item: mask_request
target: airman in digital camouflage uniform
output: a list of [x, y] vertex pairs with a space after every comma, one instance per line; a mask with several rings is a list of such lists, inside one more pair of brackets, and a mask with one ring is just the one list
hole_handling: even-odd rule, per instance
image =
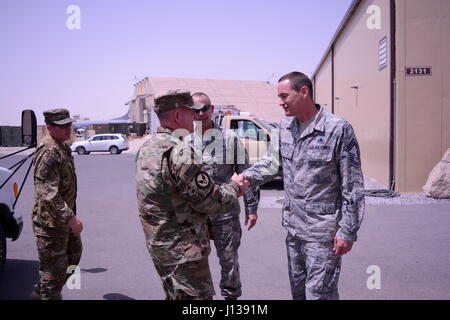
[[140, 149], [136, 158], [136, 171], [137, 193], [139, 212], [145, 235], [147, 247], [160, 277], [168, 300], [188, 299], [193, 300], [211, 299], [215, 293], [207, 259], [210, 252], [206, 220], [208, 215], [227, 211], [236, 206], [240, 186], [233, 181], [227, 184], [216, 185], [201, 165], [194, 163], [195, 154], [191, 147], [180, 139], [193, 131], [194, 109], [199, 109], [204, 106], [194, 103], [189, 92], [174, 91], [155, 98], [155, 110], [161, 123], [156, 136], [149, 139]]
[[[205, 171], [211, 176], [215, 183], [220, 184], [228, 182], [235, 172], [240, 173], [250, 167], [248, 155], [238, 136], [231, 130], [221, 128], [213, 122], [211, 118], [214, 108], [208, 96], [203, 92], [193, 94], [193, 100], [206, 106], [202, 110], [197, 110], [195, 119], [201, 128], [201, 132], [195, 133], [188, 136], [187, 142], [194, 146], [199, 142], [203, 158]], [[227, 300], [235, 300], [242, 295], [238, 257], [238, 252], [242, 234], [239, 218], [240, 210], [239, 205], [224, 214], [208, 216], [208, 221], [210, 228], [210, 235], [214, 241], [221, 268], [221, 276], [220, 287], [222, 296]], [[245, 214], [245, 223], [249, 230], [256, 224], [257, 216], [259, 187], [255, 186], [244, 194]]]
[[43, 112], [49, 135], [43, 138], [36, 151], [34, 159], [34, 174], [35, 196], [32, 217], [33, 228], [37, 241], [37, 246], [40, 264], [39, 271], [39, 281], [30, 298], [44, 300], [61, 299], [61, 291], [69, 275], [67, 272], [68, 266], [78, 266], [82, 252], [82, 245], [80, 235], [82, 228], [82, 223], [76, 216], [76, 206], [77, 182], [73, 158], [69, 147], [64, 142], [70, 138], [72, 121], [68, 109], [52, 109]]
[[294, 299], [339, 299], [337, 286], [341, 265], [341, 256], [349, 252], [357, 238], [357, 232], [364, 216], [364, 185], [358, 143], [352, 127], [346, 120], [328, 112], [322, 107], [314, 103], [312, 83], [303, 73], [294, 72], [283, 76], [278, 82], [278, 94], [281, 100], [279, 105], [283, 107], [286, 116], [280, 124], [279, 151], [273, 149], [261, 160], [242, 174], [253, 184], [261, 184], [270, 180], [277, 172], [276, 168], [280, 165], [283, 172], [285, 190], [282, 223], [288, 232], [286, 240], [291, 288]]

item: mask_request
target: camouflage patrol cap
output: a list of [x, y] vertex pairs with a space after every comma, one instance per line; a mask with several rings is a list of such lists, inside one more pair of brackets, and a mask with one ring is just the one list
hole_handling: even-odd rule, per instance
[[175, 109], [179, 107], [185, 106], [192, 109], [198, 110], [203, 109], [204, 105], [193, 100], [190, 92], [186, 91], [183, 92], [179, 90], [172, 90], [156, 97], [154, 101], [155, 105], [154, 109], [157, 114], [169, 111]]
[[68, 110], [63, 108], [59, 108], [57, 109], [50, 109], [43, 112], [45, 119], [45, 123], [50, 124], [62, 125], [73, 122], [73, 120], [70, 116], [70, 114]]

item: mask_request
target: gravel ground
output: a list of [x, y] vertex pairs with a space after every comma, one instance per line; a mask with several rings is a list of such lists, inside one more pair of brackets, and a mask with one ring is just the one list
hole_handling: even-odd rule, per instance
[[445, 204], [450, 205], [450, 199], [436, 199], [428, 197], [423, 193], [401, 193], [399, 197], [393, 198], [380, 198], [370, 197], [366, 196], [366, 205], [418, 205], [439, 204]]
[[[386, 198], [382, 198], [366, 196], [366, 205], [397, 205], [436, 204], [450, 204], [450, 199], [436, 199], [428, 197], [423, 193], [400, 193], [400, 197]], [[388, 188], [377, 181], [369, 177], [365, 177], [365, 190], [388, 190]]]

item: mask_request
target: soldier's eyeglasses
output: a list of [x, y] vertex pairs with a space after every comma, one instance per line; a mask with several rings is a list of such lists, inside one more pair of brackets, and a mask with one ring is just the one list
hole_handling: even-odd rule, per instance
[[212, 106], [210, 103], [209, 105], [205, 105], [202, 109], [196, 110], [194, 111], [197, 113], [203, 112], [204, 113], [208, 111]]
[[52, 124], [52, 126], [57, 127], [63, 129], [67, 128], [73, 125], [71, 124], [73, 123], [68, 123], [66, 124], [60, 125], [56, 124]]

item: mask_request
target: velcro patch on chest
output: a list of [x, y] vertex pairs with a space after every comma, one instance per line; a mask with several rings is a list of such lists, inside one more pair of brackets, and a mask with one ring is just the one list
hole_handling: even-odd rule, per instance
[[184, 177], [190, 181], [192, 181], [194, 177], [199, 171], [199, 167], [197, 165], [193, 164], [192, 164], [183, 172]]
[[312, 150], [331, 150], [331, 147], [330, 146], [322, 145], [312, 145], [314, 146], [309, 146], [309, 149]]

